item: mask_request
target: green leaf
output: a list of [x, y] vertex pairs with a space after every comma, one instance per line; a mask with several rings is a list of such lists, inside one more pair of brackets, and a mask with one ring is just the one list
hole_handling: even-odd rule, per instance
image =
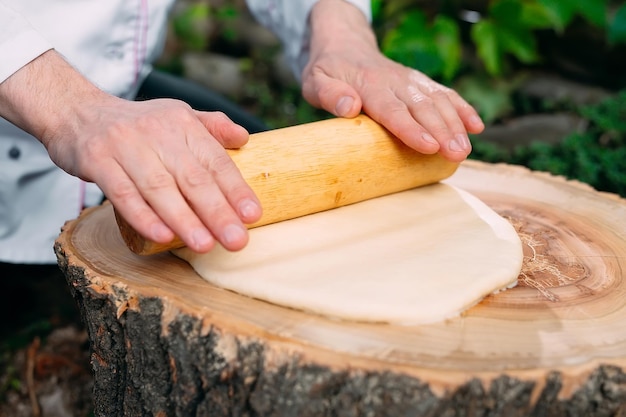
[[577, 0], [571, 2], [576, 5], [578, 13], [587, 19], [591, 23], [598, 27], [602, 28], [606, 27], [607, 23], [607, 0]]
[[407, 13], [407, 9], [411, 8], [415, 10], [414, 0], [387, 0], [383, 2], [384, 4], [384, 14], [385, 20], [401, 14]]
[[383, 0], [371, 0], [371, 5], [372, 19], [375, 21], [381, 18], [382, 18], [383, 2]]
[[497, 1], [493, 1], [489, 8], [489, 17], [500, 26], [505, 27], [520, 27], [520, 21], [519, 19], [522, 12], [522, 5], [519, 0], [501, 0]]
[[501, 75], [503, 69], [502, 67], [503, 55], [499, 47], [497, 28], [495, 24], [488, 19], [483, 19], [472, 26], [471, 31], [471, 37], [476, 46], [478, 54], [485, 66], [485, 68], [490, 75]]
[[462, 57], [462, 48], [458, 25], [455, 21], [443, 15], [438, 15], [433, 23], [432, 29], [434, 33], [436, 45], [443, 63], [442, 74], [443, 78], [447, 81], [451, 80], [457, 73], [461, 65]]
[[499, 39], [504, 53], [509, 52], [522, 62], [527, 63], [533, 63], [538, 61], [539, 57], [537, 53], [537, 48], [534, 34], [525, 28], [512, 28], [503, 29]]
[[626, 43], [626, 3], [624, 3], [617, 11], [613, 19], [608, 28], [608, 40], [611, 45], [615, 45], [619, 43]]
[[384, 37], [381, 44], [383, 51], [399, 48], [400, 44], [412, 42], [418, 44], [423, 44], [426, 42], [424, 34], [427, 30], [427, 24], [425, 15], [420, 10], [413, 10], [405, 14], [400, 21], [397, 27], [389, 30]]
[[[444, 19], [432, 26], [427, 23], [426, 16], [419, 10], [412, 10], [404, 15], [397, 27], [388, 31], [381, 43], [381, 49], [386, 56], [409, 67], [418, 69], [430, 77], [451, 76], [457, 71], [460, 60], [460, 41], [458, 37], [458, 29], [455, 23]], [[458, 52], [454, 50], [458, 47]], [[458, 58], [454, 56], [458, 53]]]
[[511, 91], [517, 83], [515, 80], [501, 80], [490, 78], [484, 78], [473, 76], [467, 76], [462, 78], [454, 85], [454, 89], [467, 101], [474, 106], [479, 113], [486, 125], [488, 125], [501, 118], [509, 114], [513, 111], [513, 105], [511, 95]]
[[532, 29], [549, 29], [554, 28], [561, 29], [559, 21], [553, 15], [548, 8], [541, 4], [532, 2], [534, 3], [523, 3], [519, 19], [522, 26]]
[[538, 3], [545, 7], [551, 17], [551, 21], [556, 24], [559, 31], [564, 30], [567, 25], [571, 22], [577, 10], [577, 5], [576, 7], [577, 0], [537, 0]]
[[208, 38], [203, 26], [210, 14], [210, 9], [208, 5], [203, 3], [199, 3], [190, 6], [173, 18], [173, 28], [175, 33], [184, 43], [188, 48], [195, 50], [204, 50], [208, 45]]

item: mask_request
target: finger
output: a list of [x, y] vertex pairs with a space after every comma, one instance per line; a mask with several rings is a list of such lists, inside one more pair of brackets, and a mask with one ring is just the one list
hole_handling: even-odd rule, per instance
[[133, 228], [136, 231], [146, 239], [159, 243], [166, 243], [172, 241], [174, 237], [174, 233], [161, 219], [144, 200], [135, 185], [117, 163], [103, 165], [101, 172], [105, 172], [108, 174], [97, 179], [97, 183], [117, 211]]
[[484, 130], [485, 126], [477, 111], [460, 96], [456, 91], [449, 89], [448, 94], [450, 101], [454, 106], [465, 127], [469, 133], [477, 134], [482, 132]]
[[207, 170], [191, 159], [185, 162], [185, 169], [175, 173], [176, 181], [188, 203], [200, 219], [208, 228], [216, 239], [228, 250], [240, 250], [248, 243], [248, 235], [247, 230], [224, 194], [215, 177], [216, 173], [213, 169]]
[[440, 154], [449, 160], [459, 162], [465, 159], [471, 150], [471, 145], [464, 125], [447, 93], [448, 89], [433, 82], [429, 86], [423, 87], [429, 90], [425, 92], [414, 85], [409, 85], [407, 89], [409, 94], [409, 109], [414, 118], [428, 130], [440, 145]]
[[220, 144], [225, 148], [230, 149], [237, 149], [245, 145], [249, 138], [249, 133], [241, 126], [236, 124], [225, 114], [221, 112], [211, 112], [195, 111], [195, 114], [213, 138], [217, 139]]
[[[137, 147], [120, 157], [120, 163], [130, 179], [135, 185], [144, 201], [175, 234], [193, 251], [201, 253], [210, 251], [215, 244], [215, 240], [209, 227], [204, 224], [196, 214], [181, 191], [173, 174], [177, 168], [171, 164], [166, 167], [163, 160], [150, 148], [144, 147]], [[183, 167], [190, 163], [193, 168], [193, 158], [189, 157], [190, 151], [182, 146], [178, 146], [174, 140], [167, 157], [174, 159]]]
[[199, 138], [189, 137], [187, 140], [192, 150], [202, 146], [205, 150], [199, 153], [189, 153], [194, 157], [182, 157], [178, 156], [174, 159], [165, 161], [166, 166], [172, 166], [177, 185], [188, 202], [200, 219], [209, 229], [215, 238], [228, 250], [240, 250], [248, 243], [248, 232], [242, 222], [253, 222], [259, 219], [261, 214], [260, 205], [253, 192], [245, 182], [236, 166], [219, 143], [202, 132], [203, 136]]
[[189, 148], [195, 156], [202, 167], [210, 172], [214, 180], [230, 205], [235, 211], [242, 222], [249, 224], [253, 223], [259, 220], [262, 214], [262, 210], [260, 202], [254, 192], [245, 181], [236, 165], [220, 145], [220, 144], [209, 135], [203, 134], [197, 136], [189, 137], [187, 140]]
[[[410, 112], [405, 103], [389, 90], [385, 89], [373, 89], [363, 92], [364, 111], [371, 117], [387, 129], [407, 145], [419, 152], [426, 154], [433, 154], [439, 151], [440, 145], [424, 126], [417, 122]], [[433, 117], [437, 117], [435, 112]]]
[[[249, 224], [258, 221], [262, 215], [262, 211], [260, 203], [254, 192], [245, 181], [237, 167], [232, 160], [224, 151], [205, 139], [200, 139], [196, 141], [190, 139], [190, 147], [198, 157], [201, 165], [209, 170], [215, 182], [225, 196], [230, 205], [236, 212], [242, 221]], [[195, 151], [195, 149], [202, 146], [203, 151]], [[200, 144], [193, 143], [200, 142]]]
[[360, 96], [355, 89], [345, 82], [329, 76], [321, 71], [317, 71], [306, 78], [303, 84], [302, 91], [304, 98], [312, 105], [316, 107], [321, 108], [339, 117], [356, 117], [361, 111], [362, 104]]

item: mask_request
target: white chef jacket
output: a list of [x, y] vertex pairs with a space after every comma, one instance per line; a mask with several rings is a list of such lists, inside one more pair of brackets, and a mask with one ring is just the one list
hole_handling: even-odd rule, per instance
[[[48, 49], [53, 48], [60, 53], [79, 71], [104, 91], [123, 98], [133, 99], [141, 83], [150, 70], [151, 64], [161, 53], [165, 35], [167, 15], [175, 0], [76, 0], [71, 2], [60, 0], [0, 0], [0, 83]], [[103, 197], [98, 187], [65, 173], [52, 162], [42, 144], [33, 137], [0, 117], [0, 261], [14, 263], [56, 263], [52, 246], [64, 222], [77, 216], [83, 207], [98, 204]], [[248, 0], [248, 6], [261, 23], [273, 30], [284, 43], [286, 54], [298, 76], [307, 58], [307, 21], [310, 10], [317, 0]], [[369, 0], [346, 0], [356, 5], [371, 20]]]

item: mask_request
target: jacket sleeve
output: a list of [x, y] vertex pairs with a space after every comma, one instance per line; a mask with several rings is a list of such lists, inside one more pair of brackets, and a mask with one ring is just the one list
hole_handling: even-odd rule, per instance
[[[254, 16], [260, 23], [274, 32], [283, 43], [285, 54], [295, 75], [299, 80], [302, 71], [308, 60], [309, 27], [308, 22], [309, 13], [317, 0], [247, 0], [248, 6]], [[371, 9], [370, 0], [343, 0], [355, 5], [371, 23]]]
[[52, 45], [40, 34], [33, 28], [25, 18], [10, 8], [3, 2], [0, 1], [0, 83], [5, 80], [22, 67], [46, 51], [52, 49]]

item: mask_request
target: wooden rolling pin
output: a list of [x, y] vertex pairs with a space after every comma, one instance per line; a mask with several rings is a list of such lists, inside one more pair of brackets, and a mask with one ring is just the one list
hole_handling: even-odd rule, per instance
[[[438, 155], [426, 155], [418, 153], [405, 145], [388, 131], [364, 114], [353, 119], [338, 118], [274, 130], [251, 135], [248, 143], [240, 149], [228, 151], [245, 179], [258, 196], [263, 208], [263, 215], [259, 222], [247, 226], [251, 228], [294, 218], [437, 182], [453, 174], [459, 164], [446, 160]], [[185, 246], [178, 237], [166, 244], [159, 244], [145, 239], [116, 213], [117, 222], [125, 242], [134, 253], [145, 255], [153, 254]]]

